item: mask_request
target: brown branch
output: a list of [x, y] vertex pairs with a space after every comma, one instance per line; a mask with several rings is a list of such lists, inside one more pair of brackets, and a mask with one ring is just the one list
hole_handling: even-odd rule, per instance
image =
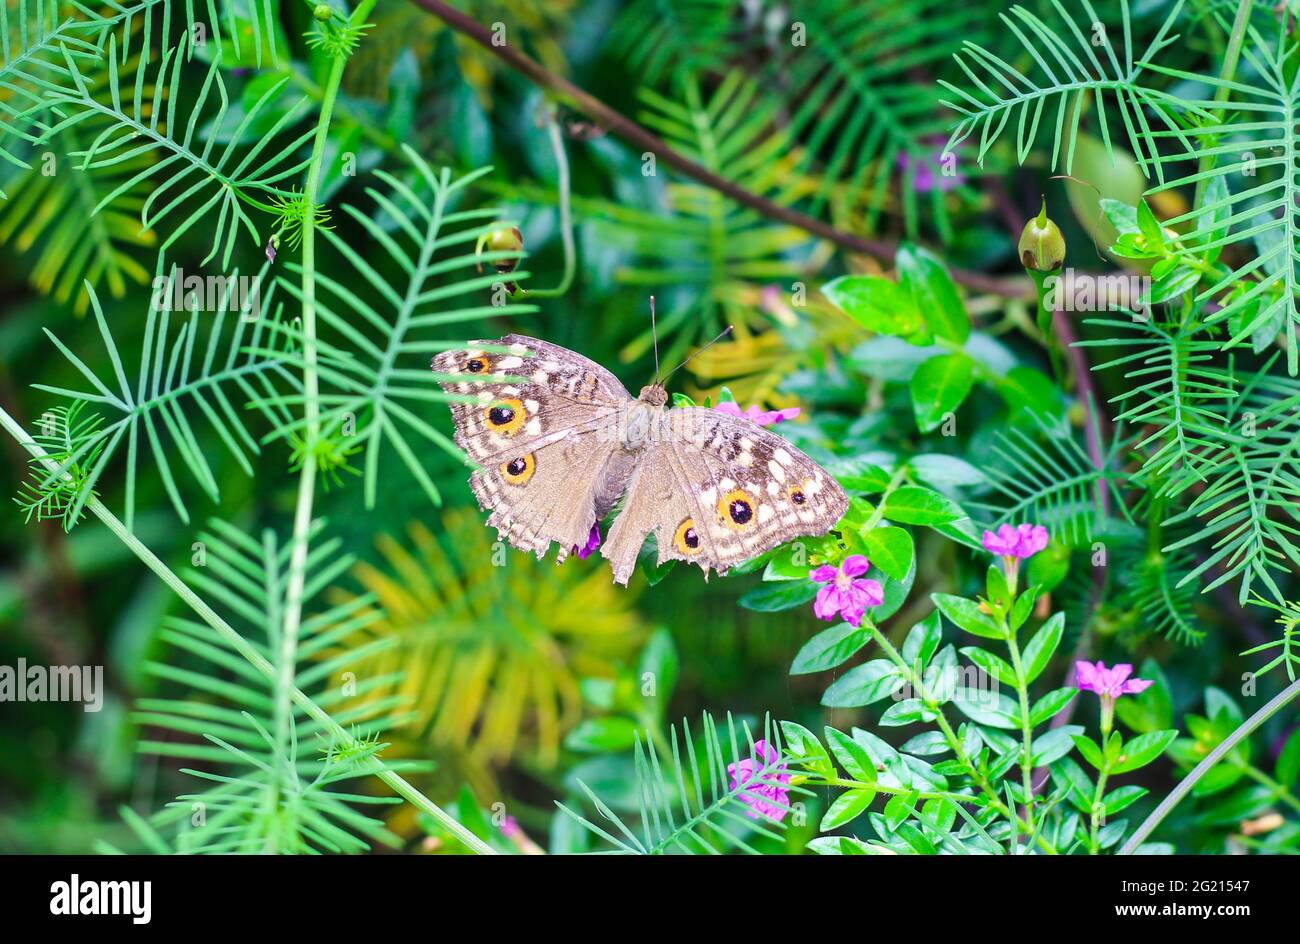
[[[888, 240], [871, 239], [843, 231], [824, 221], [776, 203], [741, 187], [676, 151], [660, 138], [590, 94], [509, 45], [494, 43], [492, 31], [442, 0], [411, 0], [417, 5], [441, 19], [451, 28], [474, 40], [509, 66], [590, 119], [603, 129], [644, 152], [649, 152], [682, 174], [721, 193], [768, 218], [789, 224], [853, 252], [869, 255], [882, 260], [893, 261], [898, 245]], [[1032, 286], [1028, 279], [1017, 277], [1004, 278], [974, 271], [955, 269], [951, 273], [956, 281], [975, 291], [1015, 298], [1032, 296]]]

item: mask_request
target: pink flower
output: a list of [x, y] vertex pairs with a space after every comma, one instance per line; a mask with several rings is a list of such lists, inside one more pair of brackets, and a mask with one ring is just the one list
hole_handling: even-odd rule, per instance
[[1023, 559], [1032, 556], [1045, 548], [1048, 542], [1048, 533], [1045, 527], [1026, 523], [1016, 527], [1006, 524], [999, 527], [997, 533], [986, 530], [983, 534], [983, 546], [986, 551], [1007, 558]]
[[814, 604], [814, 613], [819, 619], [830, 620], [840, 617], [853, 626], [859, 626], [866, 608], [880, 605], [883, 601], [883, 589], [878, 581], [858, 578], [869, 569], [869, 560], [861, 555], [851, 555], [844, 560], [840, 568], [827, 564], [810, 571], [810, 578], [816, 582], [828, 584], [818, 591]]
[[798, 416], [801, 412], [800, 408], [788, 408], [771, 411], [763, 411], [758, 405], [752, 405], [746, 410], [742, 412], [738, 404], [728, 401], [718, 403], [714, 410], [734, 416], [745, 418], [761, 426], [773, 425]]
[[1108, 669], [1103, 662], [1099, 661], [1094, 664], [1081, 660], [1076, 662], [1076, 687], [1081, 691], [1091, 691], [1102, 697], [1113, 699], [1125, 694], [1133, 694], [1140, 693], [1154, 683], [1150, 680], [1129, 678], [1133, 670], [1131, 664], [1118, 664]]
[[941, 136], [929, 139], [936, 149], [931, 154], [912, 155], [901, 151], [896, 160], [898, 169], [905, 173], [914, 166], [913, 186], [918, 193], [925, 193], [933, 191], [949, 192], [967, 179], [961, 174], [946, 172], [947, 168], [955, 168], [956, 155], [946, 150], [946, 139]]
[[[778, 823], [782, 821], [789, 811], [789, 801], [787, 788], [793, 778], [784, 764], [773, 766], [779, 757], [778, 752], [763, 739], [754, 743], [754, 758], [747, 757], [728, 765], [727, 771], [731, 776], [731, 790], [744, 789], [740, 799], [751, 808], [747, 812], [748, 816], [756, 819], [762, 816]], [[756, 772], [755, 767], [770, 768], [766, 773]]]
[[592, 525], [587, 542], [583, 547], [573, 546], [572, 551], [580, 560], [585, 560], [598, 549], [601, 543], [601, 537], [599, 529], [599, 521]]

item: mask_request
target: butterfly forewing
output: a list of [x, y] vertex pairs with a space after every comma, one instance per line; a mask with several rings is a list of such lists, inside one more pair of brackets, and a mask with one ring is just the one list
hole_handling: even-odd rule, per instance
[[510, 335], [495, 341], [473, 341], [468, 349], [444, 352], [433, 359], [432, 371], [454, 378], [440, 382], [445, 392], [472, 399], [452, 403], [456, 442], [479, 467], [471, 476], [471, 486], [482, 508], [493, 511], [487, 522], [515, 547], [543, 556], [553, 541], [560, 544], [560, 560], [575, 545], [585, 545], [592, 524], [609, 509], [596, 510], [601, 473], [617, 444], [611, 431], [631, 398], [614, 376], [600, 366], [564, 348], [524, 336]]

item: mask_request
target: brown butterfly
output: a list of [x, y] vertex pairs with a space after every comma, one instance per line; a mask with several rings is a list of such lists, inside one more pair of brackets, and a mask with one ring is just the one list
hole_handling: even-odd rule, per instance
[[440, 353], [431, 362], [434, 373], [453, 377], [440, 383], [445, 391], [474, 399], [451, 404], [456, 442], [480, 468], [470, 475], [471, 486], [492, 527], [514, 547], [544, 557], [553, 541], [559, 544], [557, 562], [587, 543], [590, 531], [623, 499], [623, 504], [600, 551], [611, 562], [615, 582], [627, 584], [646, 536], [655, 533], [659, 564], [678, 558], [721, 573], [795, 537], [822, 535], [835, 526], [847, 509], [847, 498], [834, 478], [789, 442], [745, 418], [702, 407], [668, 408], [666, 388], [658, 381], [643, 388], [635, 400], [605, 368], [561, 346], [519, 335], [507, 335], [496, 341], [470, 341], [470, 349]]

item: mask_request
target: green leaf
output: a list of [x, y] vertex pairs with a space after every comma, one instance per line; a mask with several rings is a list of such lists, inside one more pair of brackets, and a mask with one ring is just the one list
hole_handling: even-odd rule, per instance
[[989, 616], [980, 611], [979, 604], [966, 598], [945, 594], [936, 593], [931, 595], [931, 599], [947, 619], [959, 628], [973, 635], [994, 639], [1005, 640], [1005, 634]]
[[1030, 721], [1032, 726], [1036, 726], [1047, 720], [1058, 712], [1073, 698], [1078, 694], [1078, 690], [1072, 687], [1061, 687], [1043, 696], [1033, 703], [1030, 713]]
[[773, 612], [791, 609], [804, 605], [813, 600], [820, 588], [816, 582], [809, 580], [784, 580], [771, 582], [750, 591], [742, 596], [739, 601], [740, 607], [759, 612]]
[[1292, 732], [1286, 741], [1275, 765], [1275, 779], [1285, 788], [1289, 790], [1294, 788], [1300, 775], [1300, 729]]
[[913, 558], [913, 542], [910, 533], [899, 527], [883, 526], [870, 529], [861, 533], [870, 561], [892, 579], [901, 580], [905, 578], [912, 564]]
[[970, 333], [970, 321], [955, 284], [942, 262], [926, 249], [905, 243], [898, 251], [896, 258], [900, 284], [908, 290], [917, 309], [922, 312], [931, 331], [935, 337], [960, 345], [964, 345]]
[[951, 702], [968, 717], [975, 722], [996, 728], [1013, 729], [1020, 727], [1017, 706], [1009, 697], [1002, 693], [984, 689], [958, 688]]
[[1103, 801], [1105, 815], [1108, 817], [1121, 811], [1144, 796], [1149, 792], [1146, 788], [1134, 785], [1128, 785], [1117, 788], [1104, 796]]
[[1049, 663], [1061, 640], [1064, 626], [1064, 613], [1057, 613], [1048, 619], [1025, 647], [1023, 654], [1023, 660], [1026, 676], [1026, 684], [1032, 683]]
[[922, 363], [914, 373], [910, 382], [914, 413], [918, 428], [923, 433], [931, 432], [942, 424], [947, 414], [955, 411], [965, 399], [972, 388], [974, 375], [972, 360], [961, 352], [936, 356]]
[[585, 719], [565, 737], [565, 747], [571, 750], [590, 752], [609, 752], [630, 750], [635, 743], [637, 728], [635, 722], [628, 718], [616, 716]]
[[884, 812], [885, 819], [891, 830], [896, 829], [910, 817], [919, 797], [919, 791], [912, 791], [905, 795], [896, 794], [887, 802]]
[[938, 492], [919, 486], [903, 486], [890, 493], [884, 501], [883, 516], [892, 521], [909, 524], [932, 526], [947, 524], [965, 517], [965, 512], [954, 502]]
[[803, 766], [825, 777], [834, 776], [834, 769], [829, 755], [816, 736], [807, 728], [794, 722], [782, 721], [780, 725], [787, 753]]
[[848, 823], [855, 819], [869, 808], [876, 795], [875, 789], [852, 789], [846, 791], [835, 799], [823, 817], [819, 825], [819, 830], [825, 832], [835, 829]]
[[828, 707], [859, 707], [868, 705], [887, 697], [903, 685], [904, 679], [898, 674], [897, 669], [888, 659], [878, 659], [853, 668], [827, 688], [823, 695], [821, 703]]
[[937, 650], [942, 638], [942, 630], [938, 612], [934, 611], [914, 626], [909, 632], [904, 642], [901, 652], [904, 661], [916, 671], [923, 671]]
[[968, 646], [960, 650], [974, 665], [1003, 684], [1015, 687], [1016, 683], [1014, 668], [1005, 660], [994, 654], [978, 647]]
[[1179, 734], [1176, 730], [1164, 730], [1141, 735], [1124, 744], [1120, 757], [1110, 770], [1114, 774], [1123, 773], [1138, 769], [1150, 763], [1160, 756]]
[[[864, 328], [875, 333], [909, 339], [925, 331], [925, 322], [913, 296], [900, 284], [884, 277], [850, 275], [837, 278], [823, 286], [822, 293], [829, 301]], [[928, 343], [929, 337], [924, 337], [921, 343]]]
[[869, 641], [869, 633], [864, 629], [845, 623], [841, 623], [820, 632], [805, 643], [796, 655], [789, 670], [790, 675], [810, 674], [833, 668], [847, 661]]
[[1090, 738], [1085, 735], [1075, 735], [1073, 739], [1081, 754], [1088, 763], [1099, 771], [1103, 769], [1105, 763], [1100, 746]]
[[877, 767], [876, 762], [861, 744], [833, 727], [827, 726], [824, 730], [826, 742], [837, 760], [850, 778], [863, 783], [875, 783], [877, 779]]

